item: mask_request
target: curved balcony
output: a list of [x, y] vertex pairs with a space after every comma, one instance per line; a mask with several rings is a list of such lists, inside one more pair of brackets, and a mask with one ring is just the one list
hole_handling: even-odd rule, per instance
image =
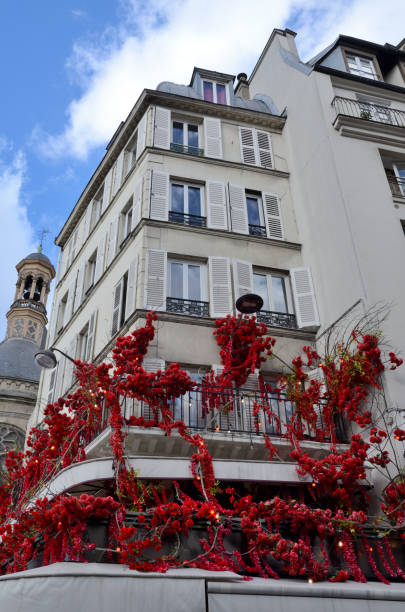
[[32, 299], [18, 299], [12, 304], [11, 308], [29, 308], [37, 311], [43, 314], [46, 314], [46, 310], [42, 303], [36, 301]]

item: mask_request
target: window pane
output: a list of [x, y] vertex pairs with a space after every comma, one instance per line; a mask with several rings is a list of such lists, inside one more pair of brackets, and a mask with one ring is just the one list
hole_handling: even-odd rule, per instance
[[196, 187], [188, 187], [188, 214], [194, 215], [201, 216], [201, 205], [200, 188]]
[[279, 277], [272, 277], [272, 294], [274, 303], [275, 311], [278, 312], [287, 313], [287, 307], [285, 291], [285, 286], [284, 279]]
[[177, 122], [173, 122], [173, 143], [179, 144], [183, 145], [183, 123]]
[[198, 148], [199, 145], [198, 140], [198, 126], [196, 125], [188, 125], [188, 146], [194, 147]]
[[184, 186], [182, 185], [172, 184], [171, 189], [171, 210], [174, 212], [184, 213]]
[[260, 296], [263, 300], [263, 310], [270, 310], [268, 294], [267, 289], [267, 284], [266, 275], [257, 274], [253, 274], [253, 289], [255, 294]]
[[171, 284], [170, 289], [170, 293], [169, 297], [179, 298], [182, 299], [183, 297], [183, 265], [179, 263], [170, 263], [170, 278]]
[[248, 223], [254, 225], [260, 226], [261, 224], [260, 220], [259, 205], [258, 198], [250, 197], [246, 198], [247, 205]]
[[213, 84], [209, 82], [205, 81], [203, 83], [203, 90], [204, 100], [213, 102], [214, 101], [213, 94]]
[[220, 84], [216, 84], [217, 99], [217, 103], [224, 104], [226, 104], [226, 95], [225, 86]]
[[192, 265], [188, 265], [188, 299], [195, 300], [201, 300], [201, 285], [200, 266]]

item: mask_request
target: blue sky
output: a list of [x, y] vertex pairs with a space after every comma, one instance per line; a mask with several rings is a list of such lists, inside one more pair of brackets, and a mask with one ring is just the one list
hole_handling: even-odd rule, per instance
[[13, 298], [15, 279], [15, 264], [38, 245], [38, 234], [44, 228], [50, 232], [43, 249], [57, 266], [57, 249], [52, 242], [105, 151], [106, 144], [120, 122], [127, 115], [143, 88], [154, 88], [161, 80], [188, 83], [194, 65], [236, 74], [242, 71], [249, 73], [274, 27], [288, 27], [299, 33], [296, 40], [302, 58], [306, 60], [342, 33], [382, 43], [387, 42], [397, 44], [402, 37], [405, 12], [403, 0], [390, 0], [387, 4], [374, 0], [249, 0], [249, 11], [245, 0], [60, 0], [4, 0], [0, 4], [0, 81], [2, 85], [0, 131], [0, 252], [3, 288], [0, 298], [0, 341], [4, 333], [6, 312]]

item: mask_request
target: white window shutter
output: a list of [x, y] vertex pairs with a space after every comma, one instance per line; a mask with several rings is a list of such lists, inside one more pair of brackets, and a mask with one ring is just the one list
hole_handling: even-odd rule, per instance
[[210, 316], [216, 318], [225, 316], [232, 313], [232, 296], [231, 285], [230, 264], [228, 258], [215, 256], [213, 257], [209, 257], [210, 291]]
[[147, 249], [145, 280], [145, 309], [164, 310], [166, 309], [166, 289], [167, 267], [167, 254], [164, 250], [151, 249]]
[[86, 209], [84, 219], [83, 232], [82, 236], [83, 242], [84, 244], [87, 239], [90, 231], [90, 225], [92, 210], [94, 200], [91, 200]]
[[47, 399], [47, 404], [53, 403], [54, 399], [55, 384], [57, 375], [57, 372], [59, 364], [57, 364], [57, 366], [50, 372], [49, 383]]
[[[67, 360], [65, 370], [64, 383], [63, 394], [69, 389], [73, 382], [73, 373], [74, 365], [71, 360]], [[76, 349], [77, 343], [77, 336], [70, 342], [68, 347], [67, 354], [75, 360]]]
[[55, 334], [58, 315], [58, 308], [56, 308], [56, 301], [53, 301], [53, 306], [51, 310], [51, 314], [50, 319], [48, 335], [48, 346], [52, 346], [52, 344]]
[[[320, 385], [320, 399], [324, 395], [327, 390], [326, 380], [323, 372], [321, 368], [318, 367], [306, 373], [308, 377], [305, 381], [305, 386], [307, 390], [310, 385], [311, 380], [316, 380]], [[313, 404], [313, 408], [317, 416], [317, 419], [315, 424], [317, 429], [323, 429], [323, 424], [322, 403], [319, 404]]]
[[226, 202], [225, 187], [224, 183], [208, 181], [206, 184], [207, 204], [207, 225], [209, 228], [216, 229], [227, 230], [228, 228]]
[[75, 231], [73, 235], [73, 240], [72, 257], [72, 261], [73, 261], [81, 246], [80, 237], [80, 225]]
[[251, 165], [257, 165], [256, 149], [255, 142], [255, 132], [252, 128], [239, 127], [240, 134], [240, 138], [241, 158], [243, 163]]
[[94, 345], [96, 329], [97, 315], [97, 309], [92, 314], [89, 320], [88, 337], [87, 341], [86, 354], [86, 361], [90, 363], [93, 359]]
[[137, 273], [138, 258], [136, 254], [130, 265], [128, 271], [128, 276], [127, 289], [125, 309], [125, 321], [135, 311], [136, 299]]
[[230, 184], [229, 185], [230, 212], [231, 214], [231, 230], [238, 233], [249, 234], [246, 204], [245, 190], [242, 187]]
[[118, 223], [119, 219], [118, 216], [110, 223], [110, 228], [108, 244], [107, 261], [107, 267], [110, 265], [116, 253], [116, 249], [118, 229]]
[[114, 178], [114, 182], [112, 190], [112, 195], [115, 196], [121, 186], [122, 182], [124, 165], [124, 160], [125, 152], [126, 151], [122, 150], [117, 159], [116, 164]]
[[[258, 399], [254, 392], [260, 390], [259, 379], [259, 369], [255, 369], [254, 373], [249, 374], [245, 383], [240, 389], [241, 398], [240, 402], [241, 420], [241, 428], [247, 432], [256, 432], [256, 428], [255, 419], [253, 415], [253, 405], [255, 400], [258, 401]], [[263, 431], [264, 413], [261, 409], [257, 415], [258, 425], [258, 430]]]
[[222, 141], [221, 122], [219, 119], [209, 118], [204, 118], [205, 147], [205, 156], [216, 158], [223, 159]]
[[81, 267], [79, 269], [77, 279], [75, 296], [73, 310], [75, 312], [81, 304], [82, 300], [84, 282], [85, 264], [83, 263]]
[[267, 132], [257, 130], [256, 134], [257, 138], [257, 146], [259, 162], [259, 165], [266, 168], [274, 168], [274, 161], [272, 147], [271, 139], [271, 135]]
[[168, 149], [170, 148], [170, 116], [171, 118], [170, 110], [160, 107], [155, 107], [154, 132], [154, 146], [159, 148]]
[[[145, 358], [143, 362], [142, 366], [147, 373], [155, 373], [158, 371], [165, 371], [165, 361], [161, 359], [155, 358]], [[152, 408], [145, 402], [143, 402], [142, 408], [139, 412], [139, 416], [143, 416], [146, 421], [154, 420], [155, 416]], [[138, 403], [141, 405], [141, 402]]]
[[94, 277], [94, 284], [96, 284], [102, 275], [104, 271], [104, 261], [105, 253], [106, 237], [105, 233], [101, 238], [98, 244], [97, 250], [97, 254], [95, 270]]
[[110, 169], [105, 178], [104, 185], [102, 201], [102, 206], [101, 213], [102, 215], [107, 208], [110, 202], [111, 189], [112, 177], [112, 169]]
[[281, 208], [279, 199], [277, 195], [268, 193], [263, 193], [263, 200], [266, 225], [267, 237], [273, 239], [284, 240], [284, 232], [281, 214]]
[[237, 299], [243, 295], [253, 292], [253, 274], [252, 265], [250, 262], [239, 260], [233, 260], [233, 277], [234, 283], [235, 299]]
[[290, 270], [291, 282], [295, 306], [298, 328], [314, 326], [319, 326], [319, 320], [312, 281], [310, 270], [311, 269], [302, 267], [303, 268], [295, 268]]
[[68, 293], [67, 302], [65, 308], [63, 324], [64, 328], [68, 323], [71, 317], [73, 304], [74, 292], [74, 283], [72, 283], [69, 288]]
[[159, 220], [168, 221], [169, 197], [169, 177], [168, 173], [152, 170], [151, 188], [150, 207], [150, 218]]
[[[54, 390], [54, 397], [53, 401], [57, 401], [61, 397], [62, 393], [64, 374], [66, 358], [62, 354], [59, 360], [57, 369], [55, 385]], [[65, 348], [64, 352], [67, 352]]]
[[111, 332], [111, 336], [115, 335], [120, 327], [120, 323], [121, 319], [123, 302], [123, 294], [124, 280], [122, 277], [114, 288], [113, 293], [113, 304], [112, 317]]
[[133, 231], [137, 226], [141, 219], [142, 211], [142, 178], [135, 186], [133, 198], [132, 214], [131, 225], [131, 231]]
[[147, 115], [147, 111], [145, 113], [139, 122], [138, 127], [137, 137], [136, 152], [136, 159], [138, 159], [142, 153], [145, 148], [146, 144], [146, 137]]

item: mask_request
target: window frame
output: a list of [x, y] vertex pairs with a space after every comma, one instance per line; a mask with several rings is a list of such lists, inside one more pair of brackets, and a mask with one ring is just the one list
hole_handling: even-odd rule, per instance
[[132, 195], [122, 210], [120, 216], [120, 225], [119, 230], [120, 234], [119, 241], [120, 249], [126, 241], [130, 235], [132, 231], [133, 203], [133, 199]]
[[224, 87], [225, 89], [226, 105], [230, 104], [229, 100], [228, 83], [229, 82], [225, 82], [217, 81], [211, 79], [203, 78], [202, 81], [202, 96], [204, 101], [210, 102], [211, 101], [205, 99], [204, 94], [204, 83], [211, 83], [213, 86], [213, 101], [212, 103], [218, 104], [217, 99], [217, 85], [225, 86]]
[[[402, 197], [405, 197], [405, 174], [403, 178], [400, 174], [401, 170], [405, 173], [405, 160], [402, 162], [394, 162], [393, 161], [392, 166], [398, 185], [399, 189], [402, 195]], [[403, 168], [399, 168], [398, 166], [403, 166]]]
[[137, 159], [136, 154], [138, 139], [138, 128], [137, 128], [125, 147], [124, 152], [125, 150], [124, 157], [124, 161], [123, 182], [136, 164]]
[[[167, 261], [167, 297], [169, 298], [187, 300], [204, 302], [208, 302], [208, 285], [207, 281], [208, 277], [207, 270], [207, 263], [202, 261], [198, 261], [183, 259], [169, 257]], [[188, 297], [189, 293], [188, 282], [188, 268], [191, 264], [200, 268], [200, 299], [198, 300]], [[182, 284], [183, 288], [182, 297], [178, 297], [171, 295], [171, 280], [172, 282], [171, 273], [171, 264], [181, 264], [183, 267], [183, 280]], [[188, 291], [185, 291], [186, 287]]]
[[[375, 81], [384, 81], [378, 62], [376, 55], [364, 53], [360, 53], [356, 50], [351, 49], [342, 47], [342, 53], [347, 72], [347, 73], [364, 78]], [[354, 56], [357, 59], [364, 59], [370, 61], [372, 65], [374, 72], [374, 77], [368, 76], [364, 74], [359, 74], [356, 72], [351, 72], [350, 67], [349, 69], [348, 55]], [[361, 67], [359, 70], [361, 71]]]
[[260, 225], [255, 227], [259, 227], [263, 228], [267, 237], [266, 221], [264, 212], [262, 192], [257, 192], [250, 190], [245, 189], [245, 202], [247, 221], [248, 223], [249, 235], [255, 235], [250, 233], [249, 225], [257, 225], [249, 223], [249, 211], [248, 207], [247, 198], [254, 199], [258, 199], [258, 209], [260, 221]]
[[92, 209], [91, 213], [90, 222], [89, 234], [93, 231], [102, 215], [102, 205], [104, 185], [96, 195], [93, 199]]
[[64, 326], [63, 324], [67, 305], [69, 293], [69, 291], [66, 291], [66, 292], [59, 302], [58, 307], [56, 326], [56, 333], [58, 334], [62, 331]]
[[[169, 186], [169, 212], [176, 213], [172, 208], [172, 186], [176, 185], [184, 187], [189, 187], [198, 188], [200, 191], [200, 217], [206, 217], [205, 208], [205, 201], [204, 203], [205, 194], [204, 185], [197, 183], [190, 182], [181, 180], [170, 179]], [[183, 191], [184, 195], [184, 213], [177, 213], [179, 214], [190, 215], [189, 208], [188, 193], [188, 189]]]
[[77, 351], [77, 358], [81, 361], [86, 361], [88, 343], [89, 333], [89, 321], [78, 334]]
[[[185, 147], [189, 148], [190, 147], [196, 149], [203, 148], [200, 146], [202, 142], [202, 137], [201, 124], [196, 120], [192, 120], [191, 116], [189, 121], [181, 118], [171, 117], [171, 129], [170, 140], [171, 144]], [[189, 145], [188, 140], [188, 126], [197, 126], [198, 142], [197, 146]], [[183, 126], [183, 143], [174, 143], [174, 123], [181, 123]]]
[[[291, 282], [289, 274], [281, 272], [262, 269], [253, 267], [252, 271], [253, 279], [253, 291], [255, 291], [254, 280], [255, 275], [265, 276], [266, 278], [267, 297], [270, 309], [269, 311], [263, 310], [266, 312], [274, 312], [284, 314], [291, 314], [295, 315], [294, 302], [293, 302]], [[286, 308], [287, 309], [285, 313], [275, 309], [272, 287], [272, 278], [281, 278], [284, 282], [284, 293]]]

